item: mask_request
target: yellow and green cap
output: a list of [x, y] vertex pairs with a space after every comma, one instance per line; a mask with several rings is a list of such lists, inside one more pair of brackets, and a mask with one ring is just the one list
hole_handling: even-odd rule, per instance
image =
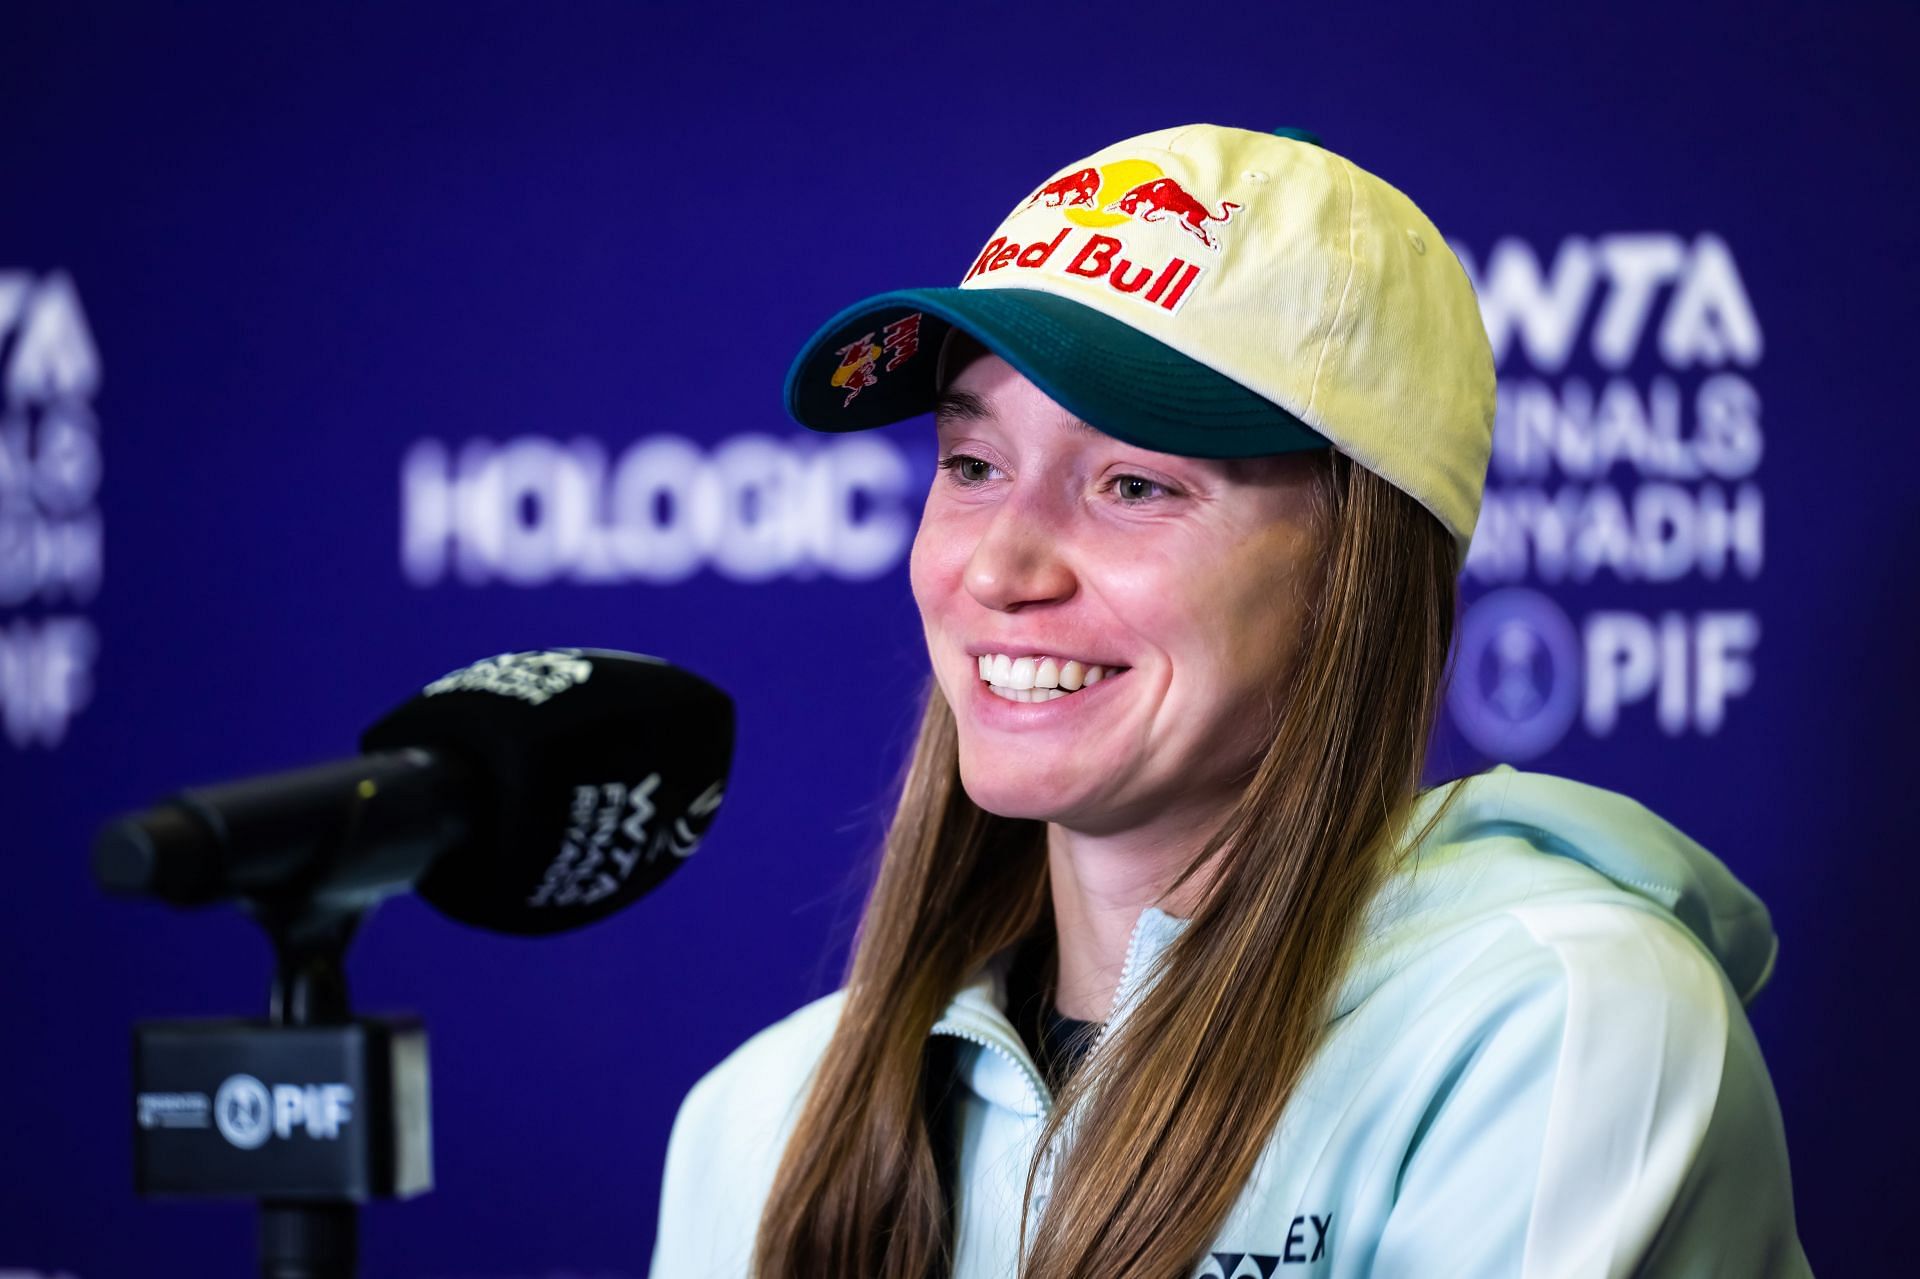
[[1332, 445], [1416, 498], [1454, 534], [1462, 561], [1476, 521], [1491, 444], [1495, 397], [1494, 363], [1471, 284], [1443, 237], [1406, 195], [1295, 129], [1263, 133], [1203, 124], [1157, 131], [1120, 142], [1061, 170], [1019, 201], [968, 266], [958, 287], [905, 289], [873, 296], [835, 315], [808, 342], [788, 372], [787, 409], [801, 425], [828, 432], [869, 429], [930, 411], [938, 393], [938, 352], [954, 327], [974, 337], [1074, 415], [1116, 438], [1156, 451], [1203, 457], [1245, 457]]

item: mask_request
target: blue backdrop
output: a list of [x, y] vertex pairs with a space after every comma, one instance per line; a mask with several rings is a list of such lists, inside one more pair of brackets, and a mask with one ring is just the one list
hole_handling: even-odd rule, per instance
[[656, 896], [596, 927], [537, 943], [474, 933], [404, 897], [371, 918], [349, 965], [360, 1009], [419, 1009], [432, 1031], [437, 1189], [364, 1213], [366, 1274], [427, 1279], [643, 1275], [669, 1121], [685, 1088], [749, 1033], [836, 983], [924, 668], [903, 558], [933, 457], [925, 422], [841, 441], [809, 436], [783, 419], [777, 388], [798, 342], [839, 306], [882, 287], [955, 282], [1005, 211], [1061, 166], [1120, 137], [1171, 124], [1299, 125], [1412, 194], [1456, 244], [1478, 283], [1503, 382], [1499, 444], [1467, 585], [1459, 680], [1436, 744], [1435, 778], [1503, 759], [1630, 792], [1717, 852], [1771, 905], [1783, 943], [1777, 976], [1751, 1012], [1785, 1112], [1802, 1237], [1822, 1274], [1892, 1273], [1910, 1262], [1900, 1210], [1914, 1198], [1903, 937], [1915, 877], [1902, 798], [1912, 767], [1915, 503], [1910, 384], [1920, 275], [1913, 246], [1916, 14], [1911, 4], [1200, 7], [1121, 1], [1100, 6], [368, 7], [326, 14], [11, 7], [0, 26], [0, 838], [1, 1026], [0, 1268], [77, 1278], [248, 1273], [250, 1208], [141, 1202], [131, 1193], [129, 1027], [136, 1018], [257, 1012], [271, 958], [255, 928], [230, 909], [187, 914], [101, 895], [86, 861], [95, 824], [182, 786], [349, 754], [359, 729], [424, 681], [485, 654], [564, 643], [638, 649], [690, 666], [735, 694], [741, 731], [732, 791], [706, 845]]

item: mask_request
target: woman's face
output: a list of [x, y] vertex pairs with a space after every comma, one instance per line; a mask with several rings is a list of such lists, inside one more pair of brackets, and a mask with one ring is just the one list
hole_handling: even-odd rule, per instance
[[[980, 353], [952, 379], [936, 416], [941, 460], [911, 554], [911, 578], [936, 678], [956, 716], [962, 781], [976, 804], [1002, 816], [1041, 819], [1090, 834], [1113, 834], [1161, 824], [1175, 830], [1225, 814], [1264, 747], [1270, 708], [1293, 657], [1316, 584], [1322, 532], [1312, 492], [1318, 454], [1225, 461], [1168, 455], [1126, 444], [1081, 424], [997, 356]], [[1103, 668], [1098, 683], [1083, 683], [1091, 666]]]

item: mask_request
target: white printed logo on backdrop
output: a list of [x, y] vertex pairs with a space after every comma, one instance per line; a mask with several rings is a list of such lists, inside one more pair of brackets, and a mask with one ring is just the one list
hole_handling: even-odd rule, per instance
[[[1740, 585], [1759, 578], [1764, 559], [1761, 398], [1750, 376], [1764, 353], [1761, 330], [1729, 246], [1714, 234], [1637, 233], [1565, 239], [1548, 254], [1515, 237], [1498, 240], [1478, 270], [1471, 251], [1455, 246], [1475, 284], [1501, 380], [1487, 491], [1462, 580], [1474, 598], [1462, 621], [1449, 704], [1454, 724], [1483, 754], [1511, 761], [1532, 758], [1550, 749], [1576, 726], [1605, 738], [1625, 723], [1652, 722], [1667, 736], [1718, 734], [1754, 683], [1760, 620], [1751, 608], [1737, 606]], [[1732, 599], [1728, 607], [1688, 608], [1662, 598], [1678, 583], [1702, 580]], [[1639, 597], [1634, 608], [1580, 608], [1583, 587], [1593, 583], [1627, 583]]]
[[636, 440], [612, 456], [598, 440], [525, 436], [501, 442], [477, 438], [453, 447], [432, 438], [413, 443], [401, 463], [401, 567], [408, 580], [421, 588], [446, 581], [531, 587], [553, 584], [677, 583], [705, 570], [742, 583], [826, 575], [857, 581], [881, 576], [900, 562], [914, 533], [913, 468], [899, 448], [882, 436], [860, 435], [823, 442], [810, 437], [734, 436], [708, 450], [678, 435], [657, 435]]
[[93, 406], [100, 384], [100, 363], [73, 282], [62, 272], [0, 271], [0, 732], [12, 748], [56, 747], [89, 698], [99, 645], [96, 628], [82, 610], [97, 596], [103, 576], [103, 522], [98, 502], [103, 456]]

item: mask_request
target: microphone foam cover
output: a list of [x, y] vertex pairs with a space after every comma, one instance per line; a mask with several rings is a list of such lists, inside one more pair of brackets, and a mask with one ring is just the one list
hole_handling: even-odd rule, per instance
[[656, 658], [599, 649], [555, 649], [495, 656], [451, 673], [373, 725], [360, 740], [365, 753], [419, 746], [464, 767], [471, 834], [465, 843], [442, 854], [418, 884], [418, 893], [446, 915], [471, 925], [511, 934], [544, 935], [593, 923], [650, 891], [691, 854], [710, 825], [724, 795], [733, 749], [735, 719], [732, 698], [707, 681]]

